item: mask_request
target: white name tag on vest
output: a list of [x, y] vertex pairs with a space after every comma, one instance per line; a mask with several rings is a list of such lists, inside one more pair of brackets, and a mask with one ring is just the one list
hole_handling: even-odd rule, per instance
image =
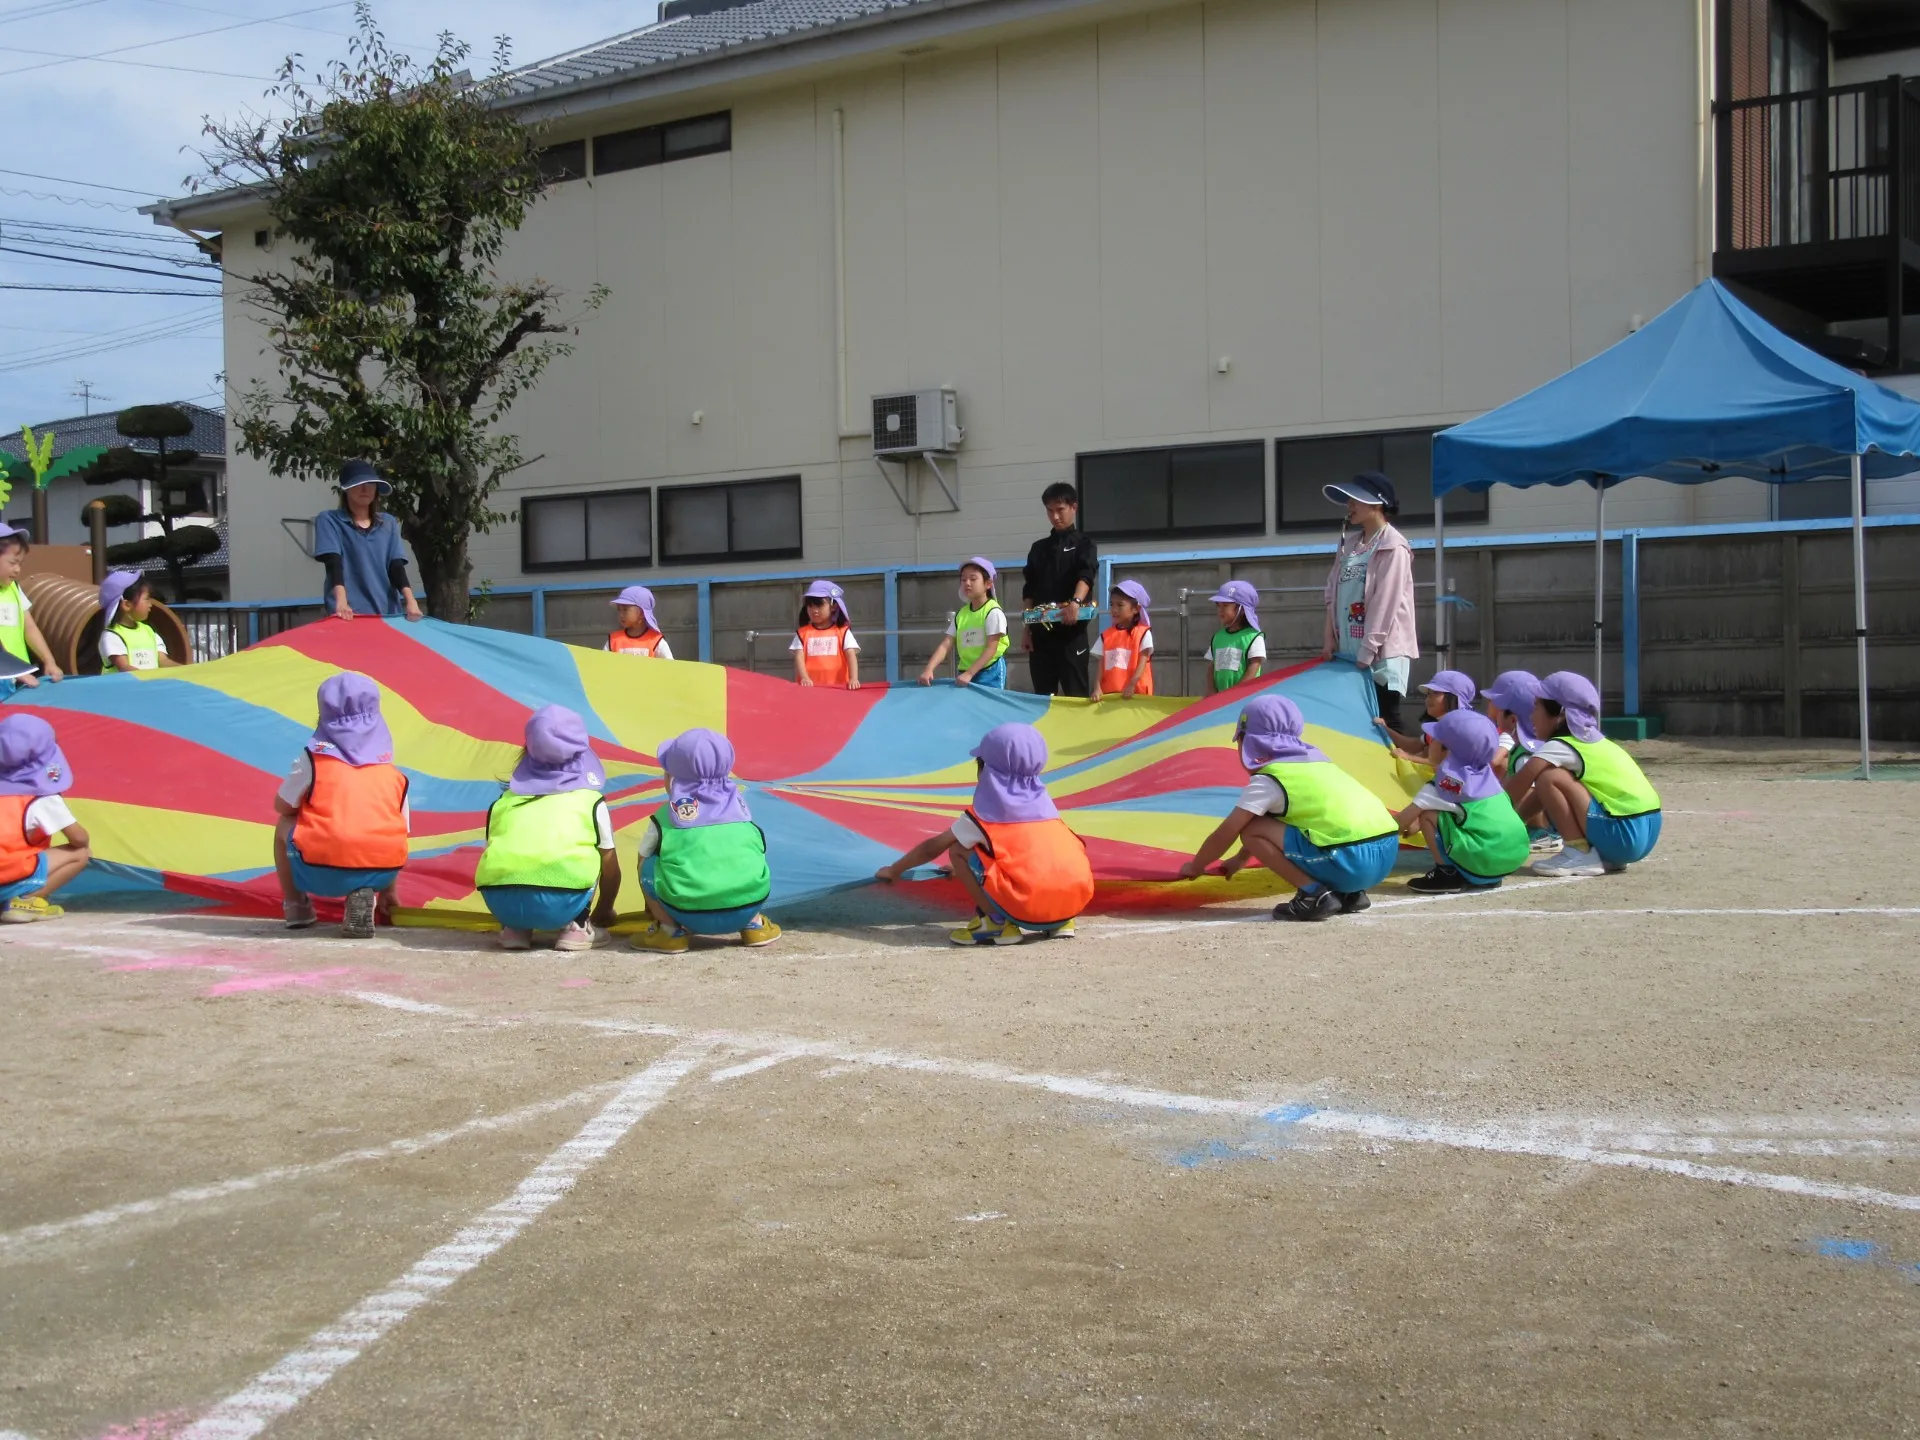
[[805, 653], [809, 656], [830, 657], [839, 654], [839, 636], [832, 634], [822, 636], [814, 635], [807, 636]]
[[970, 650], [984, 649], [987, 643], [987, 635], [983, 629], [970, 629], [963, 632], [960, 639], [960, 645]]
[[150, 671], [159, 669], [159, 659], [157, 651], [141, 650], [139, 651], [130, 651], [128, 656], [131, 667], [137, 671]]
[[1243, 667], [1243, 652], [1238, 649], [1226, 649], [1219, 652], [1216, 657], [1216, 668], [1223, 671], [1232, 672], [1239, 672]]
[[21, 613], [17, 602], [10, 600], [0, 602], [0, 627], [11, 627], [21, 624]]
[[1132, 653], [1130, 649], [1118, 648], [1105, 651], [1105, 668], [1109, 670], [1127, 670], [1131, 668], [1132, 660]]

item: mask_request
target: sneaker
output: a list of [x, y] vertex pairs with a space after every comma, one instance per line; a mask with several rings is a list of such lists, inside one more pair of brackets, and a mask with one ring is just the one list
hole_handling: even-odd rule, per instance
[[1046, 938], [1059, 939], [1072, 939], [1077, 937], [1076, 922], [1070, 918], [1048, 933]]
[[1339, 913], [1344, 914], [1356, 913], [1367, 910], [1372, 903], [1367, 892], [1363, 891], [1336, 892], [1339, 903]]
[[531, 931], [502, 926], [499, 935], [499, 947], [504, 951], [526, 951], [531, 948], [532, 936]]
[[756, 915], [752, 923], [741, 932], [742, 944], [748, 947], [753, 948], [769, 945], [779, 938], [783, 932], [780, 926], [763, 915]]
[[369, 887], [353, 890], [345, 899], [341, 934], [346, 938], [371, 938], [374, 934], [374, 922], [378, 893]]
[[0, 920], [6, 923], [31, 923], [43, 920], [58, 918], [65, 914], [63, 907], [53, 904], [39, 894], [16, 898], [9, 902]]
[[600, 935], [589, 925], [573, 922], [562, 929], [556, 937], [553, 948], [558, 951], [578, 952], [592, 949]]
[[658, 921], [651, 921], [645, 929], [633, 936], [630, 942], [632, 948], [654, 952], [674, 954], [685, 953], [690, 947], [690, 939], [687, 931], [675, 924], [663, 924]]
[[283, 923], [285, 928], [292, 930], [311, 928], [316, 922], [316, 915], [314, 906], [310, 897], [303, 896], [297, 900], [283, 901]]
[[1590, 850], [1569, 845], [1556, 854], [1533, 861], [1528, 868], [1532, 874], [1549, 877], [1595, 876], [1605, 873], [1603, 863]]
[[1272, 919], [1284, 921], [1322, 921], [1340, 912], [1341, 903], [1337, 895], [1330, 890], [1322, 889], [1311, 893], [1299, 891], [1288, 901], [1275, 906], [1272, 912]]
[[1001, 924], [990, 921], [986, 916], [978, 914], [963, 928], [950, 932], [950, 943], [961, 946], [982, 945], [1018, 945], [1024, 938], [1018, 926], [1011, 921]]
[[1468, 888], [1465, 879], [1458, 870], [1451, 866], [1436, 865], [1426, 873], [1408, 882], [1407, 889], [1418, 893], [1431, 894], [1458, 892]]
[[1603, 870], [1605, 874], [1615, 874], [1624, 873], [1629, 867], [1625, 864], [1603, 860]]
[[1529, 827], [1530, 852], [1535, 855], [1549, 855], [1559, 852], [1563, 847], [1564, 843], [1561, 837], [1551, 829]]

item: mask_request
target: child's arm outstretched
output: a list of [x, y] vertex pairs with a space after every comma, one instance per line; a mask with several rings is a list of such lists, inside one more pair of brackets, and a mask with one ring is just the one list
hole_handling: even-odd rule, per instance
[[938, 670], [945, 661], [953, 645], [953, 636], [947, 636], [942, 639], [920, 675], [920, 685], [932, 685]]
[[1376, 716], [1373, 723], [1384, 732], [1392, 741], [1396, 750], [1411, 759], [1425, 760], [1430, 743], [1424, 735], [1416, 736], [1404, 734], [1391, 728], [1383, 718]]
[[607, 928], [616, 922], [615, 904], [621, 887], [621, 874], [617, 852], [612, 849], [601, 850], [601, 869], [597, 900], [590, 918], [591, 923], [602, 928]]
[[[1207, 838], [1191, 858], [1180, 867], [1179, 878], [1196, 879], [1232, 848], [1247, 825], [1256, 818], [1253, 812], [1235, 807]], [[1237, 856], [1222, 868], [1222, 874], [1231, 876], [1246, 864], [1245, 850]]]
[[876, 871], [875, 879], [890, 883], [897, 880], [908, 871], [930, 863], [945, 853], [957, 843], [951, 830], [943, 830], [924, 840], [893, 862]]

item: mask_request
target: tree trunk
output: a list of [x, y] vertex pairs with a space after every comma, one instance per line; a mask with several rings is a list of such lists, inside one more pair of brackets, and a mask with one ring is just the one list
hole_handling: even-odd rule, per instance
[[408, 535], [420, 567], [425, 611], [434, 618], [457, 624], [468, 624], [471, 618], [471, 567], [465, 535], [454, 542], [436, 544]]

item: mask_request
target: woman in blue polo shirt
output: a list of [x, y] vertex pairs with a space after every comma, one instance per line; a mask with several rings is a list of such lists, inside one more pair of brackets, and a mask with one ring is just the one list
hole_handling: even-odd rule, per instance
[[356, 459], [342, 466], [338, 483], [341, 498], [338, 510], [323, 512], [315, 518], [313, 557], [325, 566], [325, 603], [334, 618], [351, 619], [360, 614], [376, 616], [403, 614], [412, 621], [423, 617], [407, 576], [405, 554], [398, 522], [380, 509], [380, 498], [392, 490], [370, 462]]

